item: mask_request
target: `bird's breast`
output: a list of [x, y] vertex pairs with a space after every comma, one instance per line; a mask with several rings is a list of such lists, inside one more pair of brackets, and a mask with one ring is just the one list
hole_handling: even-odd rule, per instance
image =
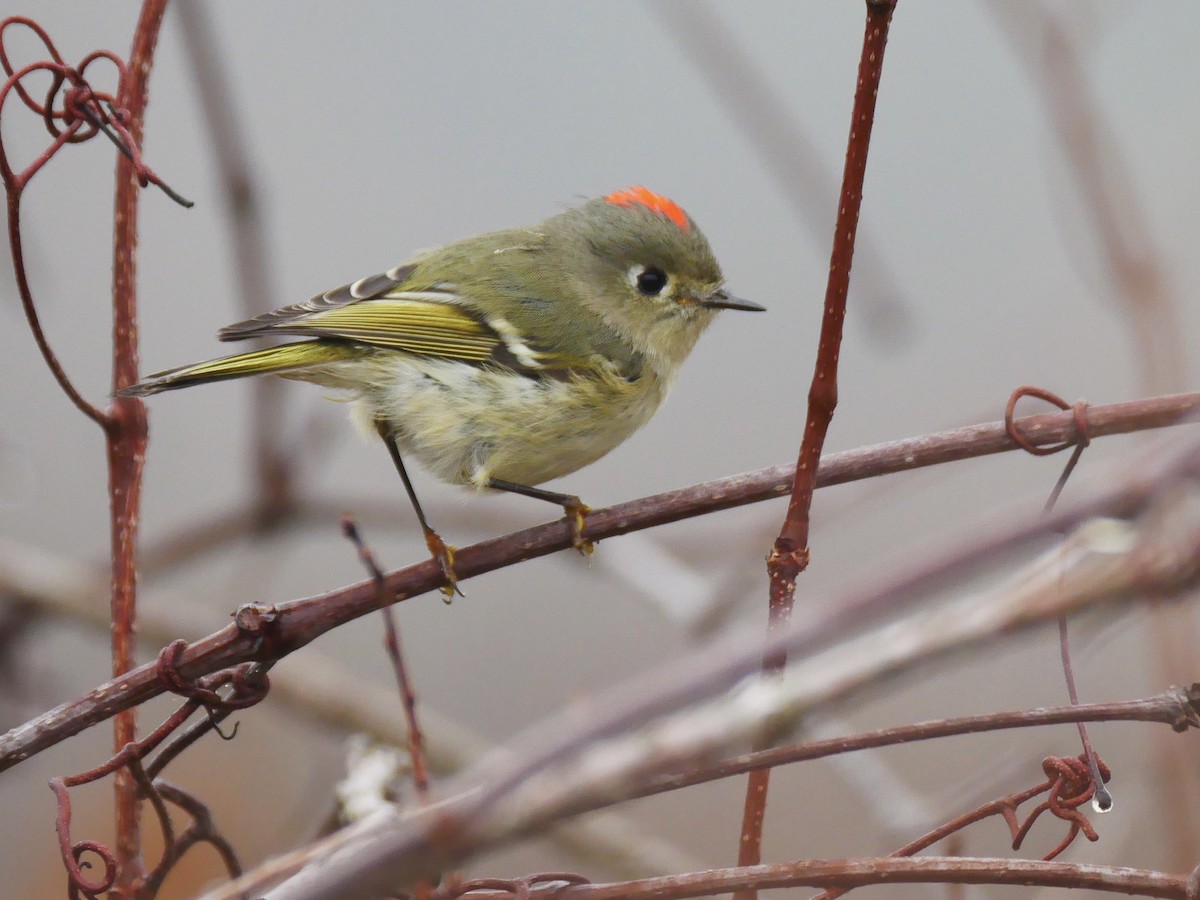
[[401, 451], [445, 481], [484, 487], [490, 477], [532, 486], [565, 475], [596, 461], [624, 441], [655, 413], [670, 385], [649, 369], [633, 380], [606, 368], [560, 377], [528, 377], [499, 368], [399, 355], [388, 363], [376, 360], [377, 371], [367, 381], [374, 385], [359, 401], [360, 413], [373, 419], [383, 418], [393, 426]]

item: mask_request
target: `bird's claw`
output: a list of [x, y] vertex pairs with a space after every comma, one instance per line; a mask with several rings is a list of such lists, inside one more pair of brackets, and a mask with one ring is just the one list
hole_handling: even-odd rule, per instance
[[591, 512], [590, 508], [576, 497], [573, 498], [563, 504], [564, 513], [571, 526], [573, 547], [584, 557], [589, 557], [594, 551], [595, 546], [594, 542], [584, 537], [584, 527], [587, 514]]
[[440, 536], [434, 530], [430, 529], [425, 532], [425, 541], [430, 552], [435, 561], [440, 565], [446, 582], [440, 588], [444, 602], [448, 604], [452, 601], [455, 595], [464, 596], [458, 585], [458, 577], [454, 567], [455, 561], [455, 547], [446, 544]]

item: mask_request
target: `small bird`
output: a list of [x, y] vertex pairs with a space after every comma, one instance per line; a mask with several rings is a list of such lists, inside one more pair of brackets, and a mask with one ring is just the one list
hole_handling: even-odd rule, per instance
[[578, 470], [608, 453], [649, 420], [667, 394], [685, 358], [719, 309], [762, 311], [763, 306], [728, 295], [710, 245], [691, 218], [672, 201], [638, 185], [594, 199], [531, 226], [483, 234], [420, 253], [403, 265], [220, 330], [221, 341], [280, 336], [306, 339], [160, 372], [118, 393], [125, 396], [144, 396], [194, 385], [259, 374], [275, 374], [347, 391], [358, 423], [383, 438], [412, 503], [431, 553], [443, 568], [447, 598], [457, 590], [453, 547], [445, 544], [425, 518], [401, 456], [411, 457], [446, 482], [525, 495], [559, 504], [571, 522], [576, 548], [591, 549], [583, 535], [586, 507], [576, 496], [539, 489], [536, 485]]

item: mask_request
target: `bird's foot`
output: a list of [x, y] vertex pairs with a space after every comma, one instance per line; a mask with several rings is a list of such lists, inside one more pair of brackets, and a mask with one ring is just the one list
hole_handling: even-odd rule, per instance
[[445, 603], [450, 603], [455, 595], [464, 596], [458, 585], [458, 579], [455, 567], [455, 547], [447, 544], [432, 528], [427, 528], [424, 533], [427, 546], [434, 560], [438, 562], [445, 578], [445, 582], [440, 588]]
[[579, 553], [586, 558], [594, 552], [595, 544], [584, 536], [584, 528], [587, 514], [591, 512], [590, 508], [577, 497], [572, 495], [565, 498], [562, 502], [564, 513], [571, 526], [572, 534], [572, 544]]

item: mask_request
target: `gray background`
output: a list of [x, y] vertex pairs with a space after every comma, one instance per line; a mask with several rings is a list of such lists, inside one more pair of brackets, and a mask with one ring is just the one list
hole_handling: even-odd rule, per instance
[[[201, 4], [216, 30], [265, 212], [273, 288], [259, 308], [283, 305], [403, 261], [411, 251], [481, 230], [533, 222], [583, 198], [641, 182], [681, 203], [709, 236], [733, 290], [770, 308], [763, 316], [723, 315], [699, 344], [666, 406], [646, 428], [598, 464], [551, 485], [598, 506], [795, 458], [814, 352], [863, 19], [862, 3], [406, 3], [300, 4]], [[1010, 390], [1026, 382], [1102, 403], [1190, 385], [1195, 365], [1157, 376], [1134, 338], [1036, 77], [1036, 9], [1047, 9], [1075, 40], [1108, 139], [1106, 181], [1125, 197], [1115, 219], [1163, 276], [1178, 317], [1153, 352], [1189, 345], [1197, 323], [1196, 223], [1200, 20], [1190, 2], [1017, 5], [904, 1], [893, 26], [870, 159], [855, 274], [830, 451], [999, 418]], [[764, 555], [785, 508], [777, 502], [603, 543], [589, 565], [568, 552], [471, 581], [451, 607], [425, 596], [399, 609], [420, 700], [493, 742], [697, 643], [695, 598], [720, 595], [726, 620], [759, 628], [765, 617]], [[380, 560], [390, 568], [422, 558], [423, 545], [385, 452], [357, 436], [318, 387], [286, 385], [283, 433], [303, 453], [300, 492], [329, 502], [328, 516], [259, 540], [240, 540], [144, 583], [143, 603], [178, 617], [185, 638], [216, 630], [238, 603], [289, 600], [361, 579], [360, 565], [338, 533], [336, 510], [360, 514]], [[139, 276], [143, 372], [220, 354], [214, 331], [242, 315], [212, 150], [174, 12], [168, 14], [153, 71], [145, 153], [150, 166], [198, 205], [186, 212], [152, 189], [144, 194]], [[1036, 782], [1042, 754], [1076, 752], [1071, 729], [908, 747], [837, 766], [811, 765], [778, 773], [766, 834], [769, 859], [883, 853], [965, 805]], [[0, 534], [74, 561], [103, 561], [109, 544], [102, 436], [63, 398], [37, 354], [6, 270], [0, 286]], [[943, 545], [971, 524], [1037, 510], [1062, 463], [1013, 455], [827, 492], [816, 500], [812, 566], [799, 588], [799, 603], [828, 602], [865, 577]], [[78, 387], [96, 403], [108, 393], [112, 152], [99, 141], [60, 155], [26, 193], [24, 234], [30, 273], [47, 334]], [[340, 773], [340, 739], [268, 705], [242, 718], [238, 741], [200, 746], [174, 775], [209, 799], [228, 834], [251, 861], [310, 837], [329, 809], [329, 784]], [[255, 493], [247, 385], [227, 384], [153, 398], [142, 524], [145, 546], [239, 508]], [[1049, 631], [856, 700], [838, 729], [1060, 702], [1064, 692]], [[98, 763], [110, 738], [101, 728], [0, 777], [0, 803], [28, 825], [0, 848], [13, 897], [58, 889], [48, 777]], [[1168, 824], [1158, 820], [1151, 729], [1096, 728], [1100, 751], [1127, 774], [1098, 846], [1077, 847], [1071, 858], [1180, 869]], [[21, 645], [4, 715], [15, 723], [108, 677], [105, 633], [54, 619]], [[741, 778], [628, 806], [630, 820], [676, 844], [698, 868], [733, 863], [743, 790]], [[1166, 686], [1141, 616], [1080, 625], [1079, 679], [1086, 699], [1130, 697]], [[544, 506], [517, 497], [478, 497], [417, 475], [429, 517], [457, 544], [547, 520]], [[15, 9], [41, 20], [70, 61], [99, 46], [127, 53], [137, 5], [38, 1]], [[323, 637], [312, 650], [381, 685], [390, 678], [375, 617]], [[576, 865], [561, 848], [537, 844], [482, 861], [472, 872], [503, 876]], [[105, 839], [110, 827], [108, 786], [81, 791], [76, 835]], [[777, 103], [761, 104], [740, 80], [736, 114], [712, 87], [743, 56]], [[42, 145], [36, 130], [10, 101], [3, 132], [20, 160]], [[1083, 476], [1131, 453], [1137, 439], [1106, 440], [1084, 455]], [[718, 23], [725, 51], [701, 50], [685, 25], [701, 12]], [[1004, 853], [1000, 825], [984, 825], [969, 838], [968, 853]], [[172, 888], [183, 896], [216, 869], [202, 858]], [[32, 43], [15, 41], [14, 59], [32, 59]], [[1030, 851], [1059, 840], [1048, 825]], [[584, 862], [595, 879], [614, 874]]]

